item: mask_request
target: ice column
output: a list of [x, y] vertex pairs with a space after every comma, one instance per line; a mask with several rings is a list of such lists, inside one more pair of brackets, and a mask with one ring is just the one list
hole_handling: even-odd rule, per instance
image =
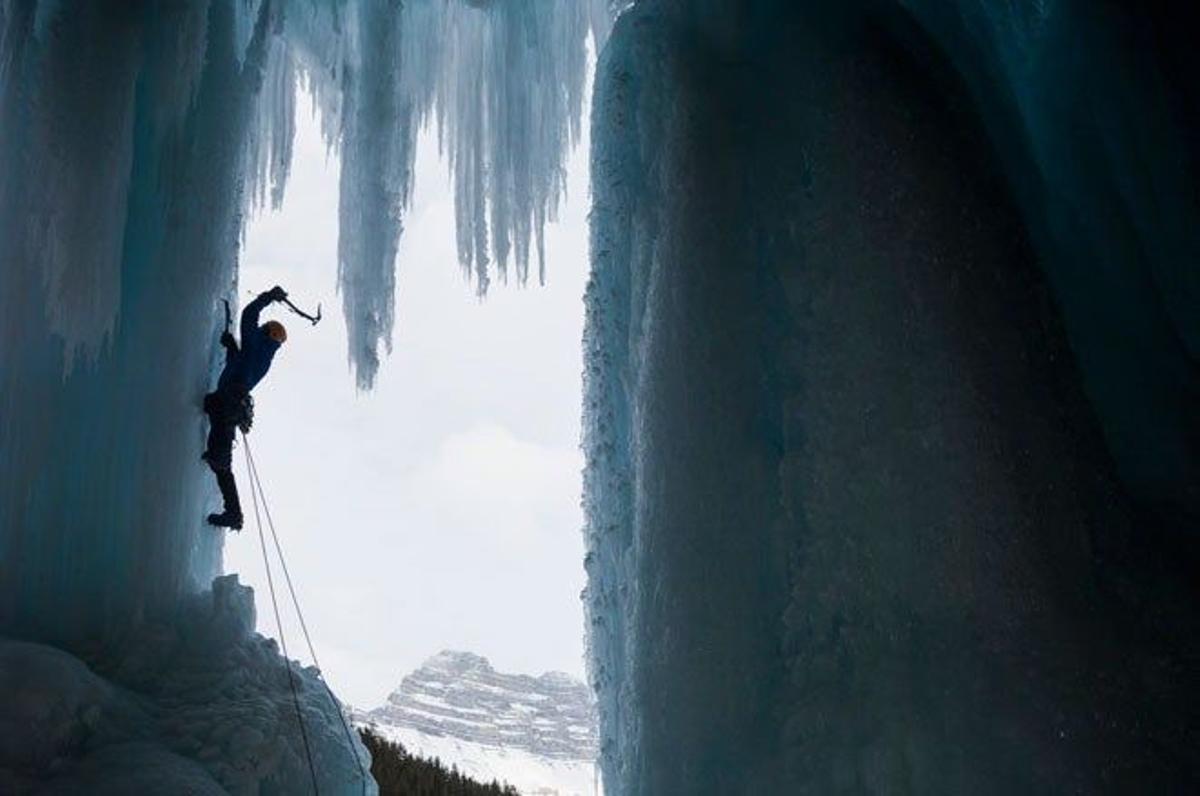
[[619, 19], [599, 67], [593, 116], [592, 280], [588, 290], [585, 399], [588, 614], [593, 679], [599, 689], [605, 792], [619, 796], [665, 793], [983, 793], [1170, 790], [1199, 779], [1186, 728], [1197, 691], [1186, 673], [1200, 643], [1195, 604], [1196, 431], [1197, 372], [1193, 323], [1178, 305], [1195, 299], [1194, 133], [1170, 92], [1186, 81], [1165, 71], [1181, 54], [1152, 47], [1160, 19], [1075, 3], [660, 2], [641, 2]]

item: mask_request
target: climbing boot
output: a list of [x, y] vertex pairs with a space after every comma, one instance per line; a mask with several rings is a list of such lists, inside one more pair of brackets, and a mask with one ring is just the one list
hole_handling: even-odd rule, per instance
[[243, 518], [241, 514], [233, 514], [227, 511], [219, 514], [215, 513], [208, 515], [207, 520], [210, 525], [228, 528], [234, 530], [241, 530], [243, 526]]

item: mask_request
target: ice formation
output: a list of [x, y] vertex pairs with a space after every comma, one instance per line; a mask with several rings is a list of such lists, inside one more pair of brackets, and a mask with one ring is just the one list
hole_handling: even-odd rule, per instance
[[380, 347], [389, 349], [394, 318], [395, 257], [405, 209], [411, 194], [416, 133], [420, 125], [435, 121], [454, 187], [459, 258], [482, 294], [488, 289], [493, 271], [506, 279], [508, 260], [514, 260], [518, 281], [524, 282], [532, 256], [542, 269], [542, 228], [554, 216], [564, 189], [563, 157], [580, 133], [589, 32], [601, 44], [607, 32], [608, 0], [489, 2], [420, 0], [406, 3], [321, 4], [291, 9], [287, 23], [292, 56], [323, 117], [329, 142], [341, 152], [339, 272], [351, 344], [350, 357], [361, 387], [369, 387], [379, 366]]
[[[1196, 15], [1182, 4], [1023, 0], [640, 0], [621, 17], [601, 60], [593, 113], [593, 280], [589, 289], [587, 412], [588, 611], [607, 793], [1188, 792], [1200, 789], [1195, 753], [1196, 521], [1200, 516], [1197, 147]], [[69, 789], [129, 774], [116, 788], [295, 791], [302, 778], [294, 725], [280, 723], [279, 657], [252, 633], [233, 582], [218, 581], [219, 540], [198, 523], [206, 500], [198, 400], [212, 377], [219, 298], [231, 293], [244, 214], [286, 190], [298, 82], [307, 90], [342, 161], [340, 275], [357, 379], [369, 386], [393, 326], [394, 256], [411, 184], [414, 129], [434, 121], [455, 182], [460, 256], [482, 291], [510, 258], [522, 280], [562, 190], [562, 153], [579, 132], [587, 33], [607, 35], [605, 0], [356, 0], [74, 4], [0, 0], [0, 635], [0, 676], [31, 700], [0, 731], [4, 786]], [[318, 731], [325, 792], [360, 793], [354, 749]], [[303, 689], [314, 727], [334, 728], [335, 706], [308, 700], [318, 684], [308, 670]], [[223, 735], [251, 702], [258, 740]]]
[[[197, 684], [167, 668], [135, 688], [110, 667], [164, 629], [197, 640], [204, 617], [186, 607], [209, 598], [220, 566], [220, 536], [201, 525], [212, 487], [197, 457], [204, 443], [199, 401], [213, 379], [221, 299], [235, 296], [238, 247], [245, 217], [257, 204], [278, 203], [286, 188], [299, 84], [308, 92], [343, 163], [340, 275], [358, 379], [369, 386], [391, 331], [396, 244], [410, 187], [415, 129], [427, 119], [437, 121], [457, 189], [463, 258], [486, 288], [490, 250], [501, 265], [511, 256], [521, 279], [562, 190], [562, 158], [579, 131], [588, 30], [605, 35], [604, 1], [530, 3], [357, 0], [151, 3], [0, 0], [0, 522], [0, 633], [6, 640], [3, 677], [48, 666], [62, 675], [44, 691], [88, 692], [67, 708], [72, 715], [127, 714], [127, 708], [185, 710]], [[252, 765], [210, 733], [237, 711], [173, 731], [164, 724], [135, 737], [78, 724], [62, 756], [4, 735], [3, 774], [31, 787], [87, 769], [100, 772], [142, 766], [147, 777], [204, 777], [236, 792], [302, 792], [295, 725], [259, 728], [274, 751]], [[320, 736], [324, 793], [361, 793], [366, 786], [352, 762], [362, 746]], [[208, 641], [245, 651], [266, 674], [274, 652], [250, 635]], [[274, 674], [244, 684], [245, 699], [259, 690], [264, 709], [273, 704]], [[336, 706], [309, 707], [331, 727]], [[233, 674], [205, 688], [242, 688]]]
[[[170, 621], [145, 625], [118, 645], [87, 652], [98, 672], [56, 647], [0, 639], [0, 685], [7, 697], [0, 725], [0, 790], [6, 793], [86, 794], [146, 794], [305, 793], [314, 791], [302, 738], [296, 731], [296, 710], [283, 660], [274, 642], [254, 633], [254, 595], [232, 575], [215, 579], [210, 592], [189, 597]], [[359, 762], [346, 754], [345, 730], [314, 670], [301, 668], [298, 673], [299, 702], [314, 760], [319, 793], [376, 793], [374, 783], [363, 779], [359, 771], [369, 770], [370, 760], [362, 745], [355, 746]]]
[[1200, 292], [1195, 50], [1185, 37], [1196, 16], [1169, 4], [1098, 4], [1066, 0], [849, 2], [642, 0], [618, 20], [598, 68], [593, 108], [593, 278], [589, 287], [585, 413], [588, 608], [592, 674], [600, 699], [602, 764], [607, 794], [1182, 792], [1200, 787], [1196, 750], [1196, 522], [1200, 515]]

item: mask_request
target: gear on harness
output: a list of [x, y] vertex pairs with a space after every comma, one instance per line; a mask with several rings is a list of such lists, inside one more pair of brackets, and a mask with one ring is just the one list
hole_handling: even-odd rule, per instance
[[243, 400], [239, 406], [241, 413], [235, 422], [239, 429], [244, 434], [249, 433], [253, 424], [254, 410], [254, 404], [252, 396], [247, 393]]
[[235, 426], [244, 433], [248, 433], [253, 425], [254, 413], [254, 400], [244, 386], [235, 384], [205, 395], [203, 408], [212, 423]]

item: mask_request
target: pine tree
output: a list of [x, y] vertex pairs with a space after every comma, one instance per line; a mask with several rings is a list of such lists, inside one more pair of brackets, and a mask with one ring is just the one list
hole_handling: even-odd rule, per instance
[[371, 773], [378, 784], [381, 796], [519, 796], [517, 790], [510, 785], [503, 785], [494, 780], [489, 784], [478, 783], [463, 774], [453, 765], [448, 769], [437, 759], [430, 760], [410, 754], [401, 744], [387, 740], [370, 728], [359, 728], [359, 734], [372, 757]]

